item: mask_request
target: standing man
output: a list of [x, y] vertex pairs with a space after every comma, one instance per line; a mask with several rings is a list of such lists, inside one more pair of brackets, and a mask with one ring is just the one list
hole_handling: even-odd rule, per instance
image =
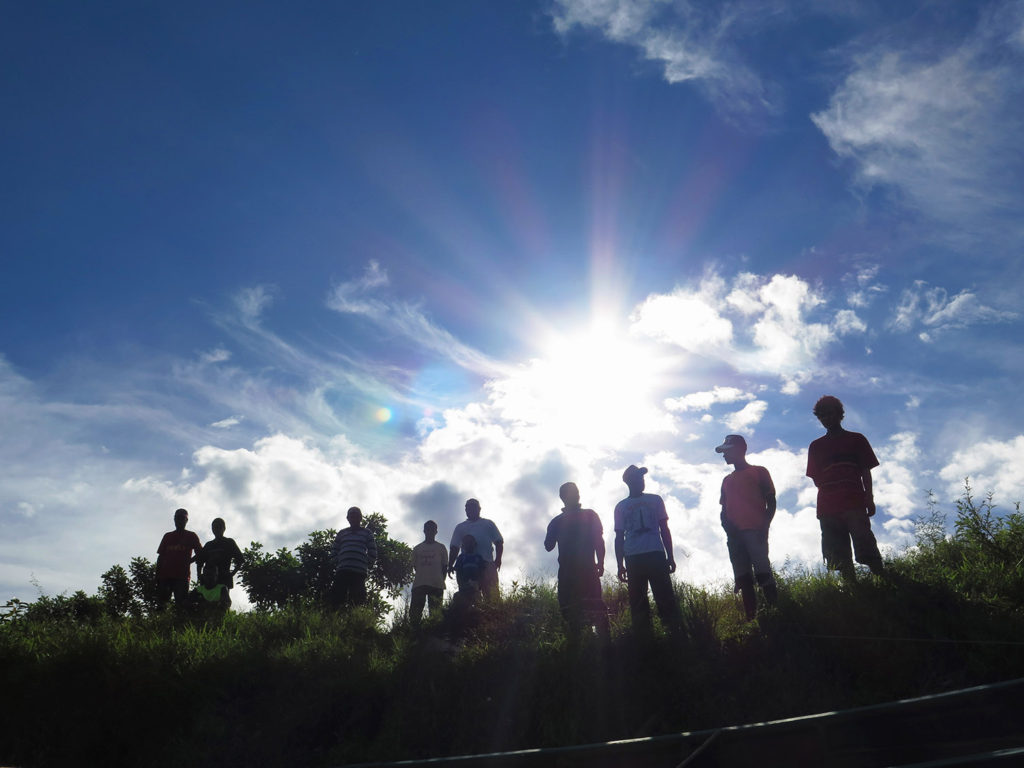
[[[214, 570], [214, 584], [222, 584], [227, 592], [233, 587], [233, 577], [242, 565], [243, 559], [242, 553], [234, 539], [223, 536], [226, 528], [224, 520], [218, 517], [213, 520], [211, 527], [214, 538], [205, 544], [197, 560], [197, 566], [211, 566]], [[227, 603], [230, 605], [230, 596]]]
[[448, 573], [453, 575], [455, 562], [458, 556], [462, 540], [465, 535], [473, 535], [477, 545], [477, 551], [487, 563], [480, 580], [480, 590], [483, 597], [494, 598], [498, 597], [498, 573], [500, 569], [503, 552], [503, 539], [494, 521], [480, 517], [481, 509], [479, 501], [471, 497], [465, 504], [466, 520], [455, 526], [449, 547]]
[[[173, 595], [176, 606], [181, 606], [188, 598], [192, 559], [200, 556], [202, 545], [196, 533], [185, 529], [189, 518], [187, 510], [180, 508], [174, 512], [175, 530], [165, 533], [159, 545], [156, 567], [159, 603], [164, 607]], [[197, 581], [199, 575], [197, 567]]]
[[582, 508], [579, 490], [573, 482], [567, 482], [560, 487], [559, 495], [564, 505], [560, 514], [550, 521], [543, 545], [548, 553], [558, 546], [558, 601], [563, 616], [568, 624], [570, 637], [578, 636], [584, 626], [595, 625], [602, 638], [610, 636], [607, 609], [602, 598], [600, 578], [604, 572], [605, 548], [602, 523], [595, 510]]
[[862, 434], [847, 431], [841, 427], [844, 409], [840, 399], [828, 394], [820, 398], [812, 411], [826, 430], [826, 434], [810, 443], [808, 453], [807, 474], [818, 488], [817, 513], [821, 529], [823, 557], [829, 569], [838, 571], [844, 579], [855, 579], [851, 542], [857, 562], [867, 565], [875, 575], [884, 575], [883, 563], [869, 519], [876, 511], [872, 489], [871, 469], [879, 465], [870, 445]]
[[447, 572], [448, 553], [444, 545], [436, 541], [438, 529], [437, 523], [429, 519], [422, 528], [426, 539], [413, 548], [412, 553], [415, 576], [412, 587], [410, 618], [413, 626], [419, 626], [424, 606], [429, 600], [429, 611], [432, 618], [440, 614]]
[[769, 606], [777, 603], [777, 589], [769, 559], [768, 530], [776, 511], [776, 493], [768, 470], [763, 467], [749, 465], [746, 460], [747, 444], [741, 435], [727, 435], [722, 445], [715, 448], [716, 452], [722, 454], [726, 463], [733, 465], [734, 471], [723, 479], [720, 498], [721, 508], [721, 523], [727, 535], [727, 547], [735, 578], [734, 592], [740, 592], [747, 620], [755, 619], [757, 604], [754, 583], [755, 577]]
[[362, 511], [357, 507], [350, 507], [347, 512], [348, 527], [338, 532], [332, 547], [332, 557], [336, 571], [329, 597], [331, 603], [336, 609], [346, 605], [363, 605], [367, 602], [366, 580], [369, 570], [377, 556], [376, 543], [372, 532], [362, 526]]
[[669, 575], [676, 571], [671, 534], [667, 522], [668, 518], [664, 503], [659, 495], [644, 493], [646, 469], [631, 465], [624, 471], [622, 478], [629, 490], [629, 496], [618, 503], [614, 510], [615, 546], [619, 580], [627, 583], [629, 600], [634, 626], [650, 630], [650, 607], [648, 599], [648, 583], [655, 600], [659, 615], [667, 625], [674, 628], [682, 622]]

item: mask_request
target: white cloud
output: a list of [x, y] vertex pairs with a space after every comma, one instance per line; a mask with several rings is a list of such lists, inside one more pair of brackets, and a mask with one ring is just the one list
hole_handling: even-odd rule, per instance
[[[719, 360], [742, 372], [774, 375], [782, 379], [785, 393], [797, 393], [838, 333], [829, 324], [812, 320], [813, 316], [824, 312], [825, 299], [805, 281], [797, 276], [776, 274], [769, 277], [742, 273], [729, 283], [716, 274], [706, 276], [696, 288], [678, 287], [672, 293], [651, 295], [631, 314], [632, 331], [679, 347], [688, 352]], [[841, 315], [847, 331], [854, 326], [855, 316]]]
[[[1001, 216], [1014, 227], [1019, 227], [1020, 201], [1019, 179], [1024, 166], [1024, 153], [1017, 138], [1024, 128], [1019, 107], [1024, 69], [1022, 54], [1010, 44], [1007, 23], [1022, 14], [1019, 3], [994, 3], [982, 14], [978, 26], [953, 47], [938, 48], [933, 41], [919, 43], [912, 29], [886, 37], [886, 42], [858, 55], [847, 78], [832, 95], [828, 108], [811, 116], [836, 153], [854, 162], [860, 183], [868, 186], [880, 184], [899, 191], [907, 204], [942, 222], [955, 223], [955, 229], [983, 232]], [[893, 47], [892, 40], [901, 40], [900, 47]]]
[[763, 27], [779, 17], [775, 10], [758, 3], [699, 4], [685, 1], [670, 3], [663, 0], [555, 0], [552, 16], [555, 30], [565, 35], [577, 27], [595, 31], [611, 41], [639, 49], [645, 59], [658, 63], [667, 82], [671, 84], [689, 82], [697, 84], [724, 115], [743, 121], [758, 118], [776, 109], [765, 84], [741, 59], [742, 38], [750, 29]]
[[946, 491], [950, 498], [958, 498], [963, 491], [964, 478], [969, 478], [976, 495], [992, 492], [996, 503], [1006, 510], [1018, 501], [1024, 501], [1024, 464], [1019, 460], [1024, 452], [1024, 435], [1019, 435], [1009, 440], [982, 440], [956, 451], [939, 472], [940, 478], [947, 483]]
[[681, 397], [666, 399], [664, 405], [669, 411], [682, 412], [693, 410], [699, 410], [706, 411], [713, 405], [717, 403], [731, 403], [743, 400], [753, 400], [755, 396], [735, 387], [721, 386], [715, 386], [712, 390], [692, 393]]
[[963, 328], [974, 325], [1010, 322], [1019, 318], [1019, 313], [1007, 310], [999, 310], [982, 303], [974, 292], [964, 290], [952, 297], [941, 287], [929, 286], [925, 281], [917, 280], [913, 286], [904, 290], [888, 324], [891, 329], [905, 333], [923, 325], [925, 330], [919, 332], [919, 338], [927, 342], [933, 340], [936, 334], [953, 329]]
[[764, 415], [768, 406], [767, 402], [760, 400], [756, 400], [747, 404], [739, 411], [733, 413], [723, 418], [723, 423], [731, 430], [738, 433], [743, 432], [750, 432], [753, 426], [760, 422]]
[[864, 333], [867, 329], [867, 325], [860, 319], [856, 313], [851, 310], [841, 310], [836, 313], [833, 323], [833, 328], [836, 334], [841, 336], [853, 333]]
[[403, 301], [390, 301], [375, 295], [379, 289], [390, 285], [387, 274], [377, 261], [370, 261], [362, 277], [352, 281], [340, 283], [333, 288], [327, 299], [327, 307], [340, 313], [359, 315], [371, 320], [390, 334], [397, 335], [416, 345], [442, 355], [466, 370], [483, 375], [496, 375], [504, 370], [497, 362], [475, 349], [464, 344], [424, 315], [420, 308]]
[[217, 421], [210, 424], [211, 427], [221, 429], [229, 429], [232, 427], [236, 426], [242, 422], [243, 417], [233, 416]]
[[231, 352], [223, 347], [218, 347], [200, 355], [200, 359], [203, 363], [214, 364], [230, 360], [231, 356]]
[[631, 318], [633, 331], [669, 343], [696, 354], [716, 354], [729, 349], [733, 338], [733, 327], [731, 322], [719, 313], [720, 297], [724, 284], [718, 277], [705, 279], [697, 290], [678, 288], [670, 294], [655, 294], [648, 297], [634, 312]]
[[251, 324], [256, 324], [266, 309], [273, 301], [273, 288], [264, 284], [243, 289], [234, 296], [234, 303], [244, 322]]

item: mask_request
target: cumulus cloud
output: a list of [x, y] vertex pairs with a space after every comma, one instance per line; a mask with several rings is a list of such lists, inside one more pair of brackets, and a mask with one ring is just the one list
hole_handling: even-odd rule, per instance
[[664, 405], [669, 411], [681, 412], [696, 410], [706, 411], [713, 405], [717, 403], [731, 403], [743, 400], [753, 400], [755, 396], [735, 387], [715, 386], [712, 390], [692, 393], [676, 398], [665, 399]]
[[750, 432], [755, 425], [760, 422], [766, 411], [768, 406], [767, 402], [760, 400], [755, 400], [745, 406], [740, 410], [725, 417], [723, 421], [727, 428], [735, 432]]
[[974, 325], [1010, 322], [1019, 318], [1019, 313], [1007, 310], [1000, 310], [983, 304], [975, 293], [964, 290], [951, 297], [944, 288], [929, 285], [926, 281], [917, 280], [911, 287], [904, 290], [888, 324], [891, 329], [901, 333], [921, 328], [919, 335], [925, 342], [931, 340], [935, 334]]
[[689, 82], [697, 85], [725, 116], [745, 122], [776, 110], [769, 88], [742, 60], [742, 38], [754, 28], [762, 27], [779, 18], [774, 9], [755, 2], [708, 4], [693, 3], [686, 0], [670, 3], [659, 0], [556, 0], [552, 12], [554, 28], [561, 34], [566, 34], [577, 28], [596, 32], [611, 41], [638, 49], [643, 57], [658, 64], [666, 81], [671, 84]]
[[[720, 360], [743, 372], [774, 375], [782, 378], [785, 392], [796, 393], [836, 337], [838, 331], [825, 322], [816, 322], [813, 318], [821, 313], [825, 300], [808, 282], [794, 275], [773, 275], [769, 277], [743, 273], [728, 282], [716, 274], [705, 277], [697, 287], [679, 287], [669, 294], [650, 295], [631, 315], [632, 331], [682, 348], [688, 352]], [[842, 315], [845, 332], [850, 330], [853, 319]]]
[[836, 334], [841, 336], [856, 333], [862, 333], [867, 330], [867, 326], [853, 310], [841, 310], [836, 313], [833, 323], [833, 328]]
[[964, 478], [970, 478], [970, 482], [976, 493], [981, 494], [993, 492], [994, 501], [1005, 509], [1024, 499], [1024, 465], [1019, 461], [1024, 449], [1024, 434], [1008, 440], [982, 440], [956, 451], [939, 472], [940, 478], [946, 482], [946, 491], [950, 498], [956, 498], [964, 491]]
[[978, 25], [953, 46], [942, 47], [929, 39], [922, 41], [914, 34], [887, 36], [886, 41], [855, 56], [850, 74], [832, 95], [827, 108], [811, 116], [837, 154], [852, 161], [862, 185], [884, 185], [899, 192], [906, 203], [939, 221], [954, 222], [960, 231], [969, 226], [980, 231], [1002, 216], [1015, 226], [1020, 212], [1019, 179], [1024, 166], [1024, 153], [1017, 138], [1024, 126], [1019, 108], [1024, 60], [1020, 47], [1012, 44], [1012, 35], [1020, 28], [1021, 6], [1017, 3], [995, 3], [982, 13]]

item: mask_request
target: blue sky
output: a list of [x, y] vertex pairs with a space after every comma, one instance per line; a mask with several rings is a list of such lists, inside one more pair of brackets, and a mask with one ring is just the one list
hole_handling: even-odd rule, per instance
[[1020, 405], [1022, 303], [1024, 3], [857, 3], [559, 0], [515, 3], [175, 4], [8, 3], [0, 13], [0, 166], [3, 224], [0, 228], [0, 460], [0, 593], [25, 597], [96, 587], [105, 568], [154, 551], [177, 506], [185, 506], [204, 540], [216, 515], [239, 542], [294, 547], [313, 529], [341, 526], [348, 505], [386, 514], [393, 534], [414, 544], [427, 517], [438, 521], [444, 541], [472, 495], [507, 537], [504, 581], [553, 576], [556, 563], [540, 546], [561, 482], [575, 480], [608, 529], [627, 463], [649, 466], [649, 488], [666, 497], [682, 579], [721, 582], [730, 573], [716, 507], [724, 465], [712, 449], [727, 432], [742, 432], [779, 487], [779, 513], [770, 538], [774, 561], [815, 566], [820, 556], [805, 449], [820, 432], [810, 408], [821, 393], [844, 399], [849, 428], [866, 433], [878, 453], [876, 532], [886, 547], [906, 547], [929, 488], [948, 505], [967, 476], [1006, 508], [1024, 496]]

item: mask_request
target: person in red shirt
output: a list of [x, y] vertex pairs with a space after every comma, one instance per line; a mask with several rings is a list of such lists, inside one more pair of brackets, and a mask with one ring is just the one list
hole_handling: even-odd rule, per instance
[[202, 545], [196, 533], [186, 530], [188, 519], [188, 512], [184, 509], [177, 509], [174, 514], [175, 530], [165, 533], [158, 548], [158, 556], [156, 565], [159, 603], [166, 606], [173, 594], [176, 605], [187, 604], [192, 561], [201, 555]]
[[883, 562], [869, 521], [876, 511], [872, 489], [871, 469], [880, 464], [866, 438], [861, 434], [844, 430], [841, 425], [845, 410], [840, 400], [828, 394], [817, 401], [813, 411], [827, 433], [811, 443], [808, 450], [807, 474], [818, 488], [817, 514], [822, 534], [822, 551], [827, 567], [840, 573], [844, 579], [853, 579], [855, 575], [854, 560], [869, 567], [873, 574], [884, 575]]
[[741, 593], [746, 619], [752, 620], [756, 617], [757, 601], [754, 586], [755, 577], [769, 606], [777, 603], [777, 588], [769, 558], [768, 531], [776, 510], [776, 493], [770, 474], [765, 467], [749, 465], [746, 460], [747, 444], [741, 435], [727, 435], [722, 445], [716, 447], [715, 451], [722, 454], [726, 463], [733, 465], [734, 471], [723, 479], [720, 498], [721, 508], [721, 523], [727, 535], [727, 546], [735, 577], [734, 591]]

